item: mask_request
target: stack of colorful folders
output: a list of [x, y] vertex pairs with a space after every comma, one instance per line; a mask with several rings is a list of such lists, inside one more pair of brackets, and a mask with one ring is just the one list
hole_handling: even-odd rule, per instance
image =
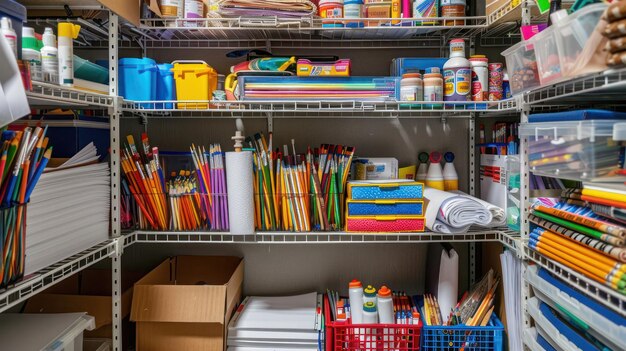
[[291, 139], [291, 151], [289, 145], [284, 145], [281, 152], [279, 147], [273, 152], [271, 132], [267, 141], [263, 134], [259, 133], [252, 138], [248, 137], [245, 142], [254, 150], [254, 160], [255, 222], [258, 230], [281, 230], [303, 232], [318, 230], [324, 231], [337, 230], [343, 227], [343, 196], [354, 151], [354, 147], [324, 144], [317, 148], [312, 149], [308, 146], [306, 154], [296, 154], [295, 140]]
[[[590, 192], [585, 189], [568, 189], [563, 192], [562, 201], [553, 207], [538, 204], [533, 207], [529, 215], [529, 220], [534, 226], [530, 236], [529, 246], [540, 253], [584, 275], [593, 280], [608, 286], [626, 295], [626, 226], [594, 212], [590, 203], [585, 201], [600, 194], [606, 198], [606, 194], [593, 192], [593, 196], [583, 195]], [[626, 196], [620, 195], [625, 198], [616, 198], [615, 205], [626, 206]], [[572, 195], [579, 198], [572, 199]]]
[[422, 199], [424, 187], [422, 183], [410, 181], [392, 180], [388, 181], [355, 181], [348, 183], [348, 198], [346, 208], [346, 232], [377, 232], [381, 233], [400, 232], [419, 232], [424, 231], [424, 207]]

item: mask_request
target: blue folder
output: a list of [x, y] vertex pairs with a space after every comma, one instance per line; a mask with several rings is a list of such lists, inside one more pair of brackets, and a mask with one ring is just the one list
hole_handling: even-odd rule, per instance
[[544, 317], [558, 330], [560, 334], [567, 338], [570, 342], [577, 346], [580, 349], [584, 351], [598, 351], [599, 349], [594, 345], [574, 330], [570, 325], [565, 322], [558, 316], [556, 311], [552, 310], [546, 303], [540, 301], [540, 310]]
[[626, 113], [595, 109], [586, 109], [582, 110], [577, 110], [560, 112], [531, 114], [529, 118], [529, 123], [540, 122], [572, 121], [588, 120], [626, 119]]

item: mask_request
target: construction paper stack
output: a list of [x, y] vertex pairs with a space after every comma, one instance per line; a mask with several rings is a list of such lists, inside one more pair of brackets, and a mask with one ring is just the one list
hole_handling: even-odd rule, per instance
[[580, 273], [593, 280], [610, 287], [622, 293], [626, 293], [626, 224], [612, 213], [626, 210], [626, 186], [613, 184], [585, 183], [582, 189], [567, 189], [563, 191], [560, 202], [552, 207], [537, 203], [531, 210], [529, 218], [532, 225], [529, 244], [532, 249]]

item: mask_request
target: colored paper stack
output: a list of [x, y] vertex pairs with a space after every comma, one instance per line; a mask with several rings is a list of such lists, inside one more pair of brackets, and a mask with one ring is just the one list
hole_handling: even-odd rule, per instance
[[424, 205], [422, 200], [424, 187], [422, 183], [410, 181], [393, 180], [391, 181], [354, 181], [348, 183], [348, 198], [346, 208], [346, 232], [377, 232], [381, 233], [400, 232], [424, 232]]
[[530, 235], [530, 247], [542, 254], [584, 275], [593, 280], [608, 286], [622, 293], [626, 293], [626, 233], [626, 225], [612, 213], [626, 211], [626, 185], [594, 184], [584, 184], [584, 189], [564, 189], [560, 202], [551, 208], [541, 204], [534, 205], [529, 218], [534, 227]]

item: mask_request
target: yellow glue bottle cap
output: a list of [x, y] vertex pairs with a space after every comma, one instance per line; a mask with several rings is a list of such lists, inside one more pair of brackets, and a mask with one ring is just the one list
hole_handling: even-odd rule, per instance
[[77, 39], [80, 29], [81, 29], [80, 25], [78, 25], [66, 22], [62, 22], [58, 24], [58, 36], [61, 37], [69, 37], [73, 39]]
[[364, 295], [367, 296], [376, 296], [376, 290], [373, 286], [369, 285], [364, 289]]

